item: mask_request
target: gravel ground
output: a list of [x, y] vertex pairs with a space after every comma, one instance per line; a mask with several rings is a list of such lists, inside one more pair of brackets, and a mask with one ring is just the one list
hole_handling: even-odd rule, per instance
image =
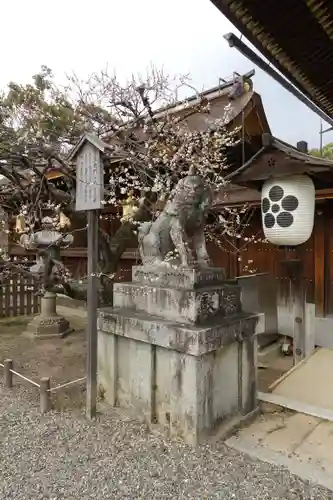
[[286, 471], [252, 459], [226, 448], [222, 443], [201, 447], [195, 451], [182, 443], [166, 441], [162, 436], [149, 432], [146, 426], [130, 419], [125, 420], [112, 410], [105, 413], [94, 423], [87, 422], [81, 413], [61, 414], [51, 413], [42, 417], [38, 413], [38, 408], [28, 402], [27, 393], [17, 388], [10, 392], [0, 386], [0, 500], [40, 500], [44, 499], [89, 500], [120, 499], [139, 500], [162, 499], [179, 500], [183, 499], [296, 500], [327, 500], [333, 498], [332, 492], [305, 483], [292, 476]]

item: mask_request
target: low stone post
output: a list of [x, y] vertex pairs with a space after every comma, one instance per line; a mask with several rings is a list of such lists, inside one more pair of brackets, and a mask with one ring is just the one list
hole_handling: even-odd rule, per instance
[[51, 386], [49, 377], [42, 377], [40, 380], [40, 408], [41, 414], [43, 414], [47, 412], [51, 409], [51, 395], [50, 388]]
[[4, 362], [4, 386], [7, 388], [12, 388], [13, 386], [13, 374], [11, 370], [13, 369], [13, 361], [10, 359], [6, 359]]

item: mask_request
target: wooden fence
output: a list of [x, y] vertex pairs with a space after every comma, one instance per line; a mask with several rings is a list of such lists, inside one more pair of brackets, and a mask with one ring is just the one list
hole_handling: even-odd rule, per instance
[[40, 297], [38, 294], [38, 289], [35, 277], [31, 277], [18, 275], [12, 275], [10, 278], [0, 281], [0, 317], [6, 317], [37, 314], [39, 312], [40, 302]]

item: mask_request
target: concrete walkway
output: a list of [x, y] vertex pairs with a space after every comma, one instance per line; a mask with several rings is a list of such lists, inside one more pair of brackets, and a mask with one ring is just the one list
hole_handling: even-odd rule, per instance
[[[294, 368], [273, 388], [272, 393], [275, 395], [284, 397], [291, 401], [296, 401], [303, 404], [327, 410], [333, 413], [333, 393], [332, 389], [333, 371], [333, 349], [323, 348], [322, 347], [315, 350]], [[307, 411], [296, 407], [294, 409], [298, 411]], [[326, 416], [319, 414], [320, 417], [326, 418]]]
[[240, 431], [237, 435], [230, 438], [226, 443], [231, 448], [272, 464], [285, 467], [292, 473], [302, 478], [323, 486], [333, 491], [333, 423], [298, 413], [286, 411], [271, 413], [266, 413], [262, 415], [248, 427]]

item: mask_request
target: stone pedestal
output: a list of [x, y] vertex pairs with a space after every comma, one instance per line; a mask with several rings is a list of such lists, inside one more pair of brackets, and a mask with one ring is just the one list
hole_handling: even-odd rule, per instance
[[185, 269], [153, 269], [139, 266], [133, 268], [133, 283], [116, 284], [114, 288], [114, 307], [101, 309], [98, 318], [98, 381], [107, 401], [113, 405], [129, 408], [149, 422], [160, 424], [172, 436], [180, 436], [187, 442], [194, 445], [201, 441], [219, 425], [229, 426], [231, 421], [235, 424], [257, 408], [256, 387], [256, 339], [255, 332], [258, 316], [242, 312], [240, 300], [240, 289], [236, 284], [225, 282], [223, 269], [210, 268], [201, 270]]
[[56, 294], [47, 291], [41, 300], [41, 313], [37, 316], [27, 325], [27, 329], [24, 333], [24, 335], [36, 338], [63, 337], [73, 331], [70, 327], [69, 322], [63, 317], [57, 314], [56, 309]]

